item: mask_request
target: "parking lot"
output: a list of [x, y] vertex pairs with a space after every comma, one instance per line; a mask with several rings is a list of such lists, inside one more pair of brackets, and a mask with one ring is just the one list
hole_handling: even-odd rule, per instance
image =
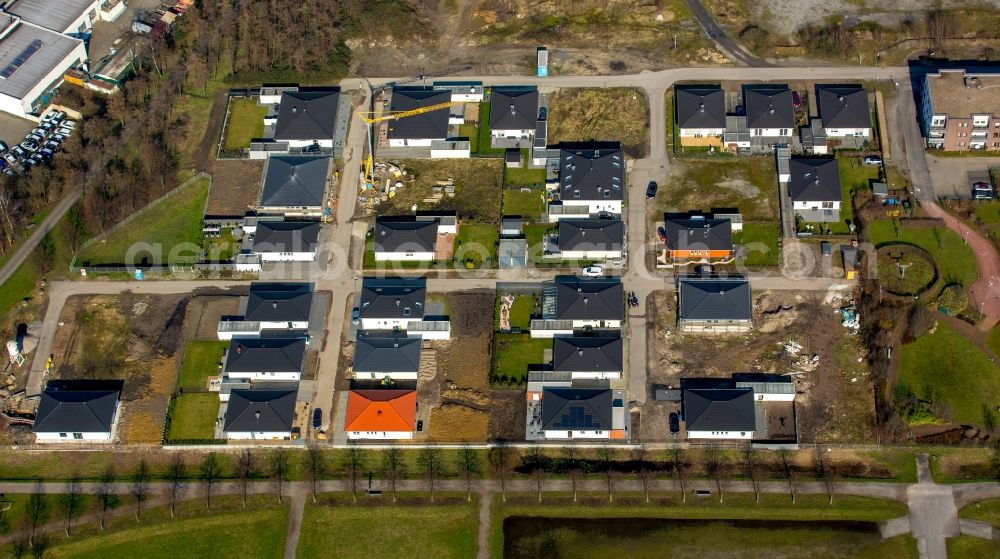
[[49, 163], [61, 149], [63, 142], [76, 132], [76, 122], [60, 111], [46, 111], [38, 125], [19, 138], [15, 136], [4, 146], [0, 146], [0, 155], [4, 159], [0, 166], [5, 174], [12, 176], [16, 173], [25, 173], [35, 166]]
[[31, 121], [0, 111], [0, 140], [9, 146], [12, 146], [23, 141], [25, 135], [29, 133], [37, 124]]
[[970, 172], [974, 178], [988, 173], [990, 168], [1000, 168], [1000, 158], [992, 157], [935, 157], [928, 154], [927, 159], [935, 194], [937, 198], [967, 200], [971, 198], [971, 187]]

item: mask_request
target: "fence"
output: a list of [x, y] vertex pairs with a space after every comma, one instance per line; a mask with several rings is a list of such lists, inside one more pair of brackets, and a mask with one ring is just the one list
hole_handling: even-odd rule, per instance
[[[77, 255], [83, 252], [95, 243], [103, 240], [113, 233], [119, 230], [144, 214], [164, 201], [169, 199], [193, 184], [199, 180], [206, 179], [209, 181], [209, 188], [211, 188], [212, 176], [204, 172], [200, 172], [148, 204], [144, 207], [136, 211], [109, 229], [94, 237], [82, 243], [80, 247], [75, 251], [70, 267], [71, 271], [77, 272], [80, 268], [76, 266]], [[127, 267], [123, 266], [125, 272], [135, 267]], [[104, 268], [101, 266], [94, 266], [87, 269]], [[169, 267], [158, 267], [161, 268], [171, 268]]]

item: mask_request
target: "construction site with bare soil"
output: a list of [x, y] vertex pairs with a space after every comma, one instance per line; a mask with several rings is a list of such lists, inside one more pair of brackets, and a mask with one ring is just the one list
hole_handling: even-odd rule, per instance
[[[834, 289], [826, 293], [775, 291], [755, 291], [752, 296], [754, 329], [746, 334], [717, 335], [682, 333], [676, 329], [676, 296], [674, 292], [660, 291], [647, 299], [647, 354], [648, 385], [650, 391], [680, 388], [682, 377], [728, 379], [735, 373], [772, 373], [790, 376], [795, 388], [795, 420], [799, 441], [810, 443], [853, 443], [870, 441], [874, 428], [874, 395], [864, 349], [859, 342], [850, 312], [852, 293]], [[650, 397], [642, 407], [643, 441], [669, 439], [663, 427], [669, 413], [676, 410], [668, 403]]]

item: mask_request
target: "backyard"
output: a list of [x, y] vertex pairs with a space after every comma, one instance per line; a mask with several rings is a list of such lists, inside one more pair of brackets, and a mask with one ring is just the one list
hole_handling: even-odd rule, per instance
[[841, 202], [838, 222], [834, 222], [819, 224], [814, 224], [817, 228], [821, 226], [834, 234], [846, 234], [850, 233], [849, 223], [854, 224], [854, 219], [852, 201], [852, 192], [871, 192], [870, 180], [879, 180], [879, 166], [865, 165], [856, 157], [838, 158], [841, 187]]
[[777, 223], [769, 222], [767, 223], [744, 223], [742, 231], [733, 233], [733, 243], [746, 247], [745, 257], [743, 261], [744, 265], [753, 267], [760, 266], [778, 266], [780, 256], [777, 243], [780, 236], [780, 228]]
[[220, 374], [220, 365], [223, 354], [229, 343], [224, 341], [210, 340], [196, 340], [186, 343], [179, 379], [179, 388], [200, 390], [207, 389], [207, 379], [211, 376], [216, 376]]
[[625, 152], [631, 157], [642, 157], [648, 152], [649, 130], [647, 98], [641, 91], [631, 88], [565, 88], [552, 93], [548, 99], [548, 143], [596, 141], [620, 141]]
[[220, 406], [219, 396], [217, 392], [186, 392], [176, 398], [170, 419], [170, 425], [167, 438], [172, 441], [189, 440], [206, 440], [214, 438], [216, 418], [218, 417]]
[[962, 424], [981, 425], [987, 422], [983, 413], [1000, 403], [1000, 368], [951, 326], [940, 320], [933, 331], [902, 347], [900, 354], [899, 374], [895, 390], [895, 406], [910, 424], [954, 422]]
[[503, 189], [503, 207], [502, 211], [503, 215], [518, 215], [523, 217], [527, 221], [536, 221], [542, 219], [546, 211], [546, 205], [544, 192], [540, 189], [510, 188]]
[[[345, 501], [330, 505], [325, 497], [318, 505], [310, 503], [306, 507], [297, 555], [301, 558], [335, 557], [339, 559], [407, 559], [421, 557], [440, 559], [465, 559], [475, 556], [478, 519], [476, 502], [467, 502], [464, 495], [448, 499], [453, 504], [443, 505], [409, 504], [402, 501], [394, 506], [382, 503], [365, 506], [352, 505], [348, 496]], [[390, 499], [388, 495], [383, 495], [382, 500]]]
[[235, 98], [230, 100], [228, 121], [224, 133], [223, 149], [230, 150], [248, 148], [252, 140], [263, 136], [264, 128], [264, 118], [267, 113], [267, 107], [258, 105], [258, 98]]
[[868, 225], [868, 240], [877, 247], [889, 243], [897, 242], [915, 245], [929, 252], [934, 259], [941, 277], [946, 284], [956, 282], [968, 287], [977, 280], [978, 274], [975, 258], [972, 252], [959, 236], [950, 230], [943, 227], [921, 228], [902, 227], [898, 222], [889, 220], [877, 220]]
[[493, 343], [493, 361], [491, 373], [491, 380], [496, 385], [522, 385], [526, 382], [529, 365], [542, 365], [544, 350], [552, 348], [552, 340], [544, 338], [531, 338], [529, 334], [495, 333]]
[[[541, 187], [545, 184], [546, 178], [546, 168], [530, 168], [525, 165], [525, 154], [522, 153], [522, 163], [524, 166], [517, 168], [512, 168], [504, 167], [504, 186], [524, 187]], [[528, 150], [521, 150], [524, 152]]]
[[469, 266], [476, 268], [482, 267], [484, 262], [491, 267], [496, 264], [496, 253], [499, 234], [497, 225], [465, 223], [460, 226], [455, 241], [454, 256]]
[[[77, 265], [90, 266], [101, 264], [139, 264], [148, 258], [149, 264], [189, 265], [199, 260], [202, 242], [202, 220], [209, 187], [209, 180], [199, 179], [184, 191], [150, 209], [138, 218], [110, 234], [106, 238], [91, 245], [77, 257]], [[138, 251], [127, 259], [129, 249], [137, 243], [147, 243], [153, 246], [149, 250]]]
[[[498, 224], [500, 215], [502, 171], [503, 161], [498, 159], [474, 158], [466, 159], [402, 160], [398, 163], [408, 172], [403, 179], [405, 187], [396, 190], [394, 196], [381, 204], [378, 211], [382, 215], [393, 215], [412, 214], [412, 206], [416, 205], [419, 210], [452, 210], [458, 213], [459, 218], [477, 223]], [[449, 180], [453, 181], [455, 189], [454, 195], [435, 196], [434, 187]]]

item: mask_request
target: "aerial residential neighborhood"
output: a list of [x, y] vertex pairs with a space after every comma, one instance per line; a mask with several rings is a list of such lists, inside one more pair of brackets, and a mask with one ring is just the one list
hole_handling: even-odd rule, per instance
[[775, 556], [943, 558], [1000, 557], [1000, 128], [997, 3], [802, 2], [733, 0], [551, 4], [411, 0], [272, 3], [141, 0], [0, 0], [0, 329], [6, 351], [0, 392], [0, 553], [18, 557], [206, 557], [361, 558], [710, 557]]

